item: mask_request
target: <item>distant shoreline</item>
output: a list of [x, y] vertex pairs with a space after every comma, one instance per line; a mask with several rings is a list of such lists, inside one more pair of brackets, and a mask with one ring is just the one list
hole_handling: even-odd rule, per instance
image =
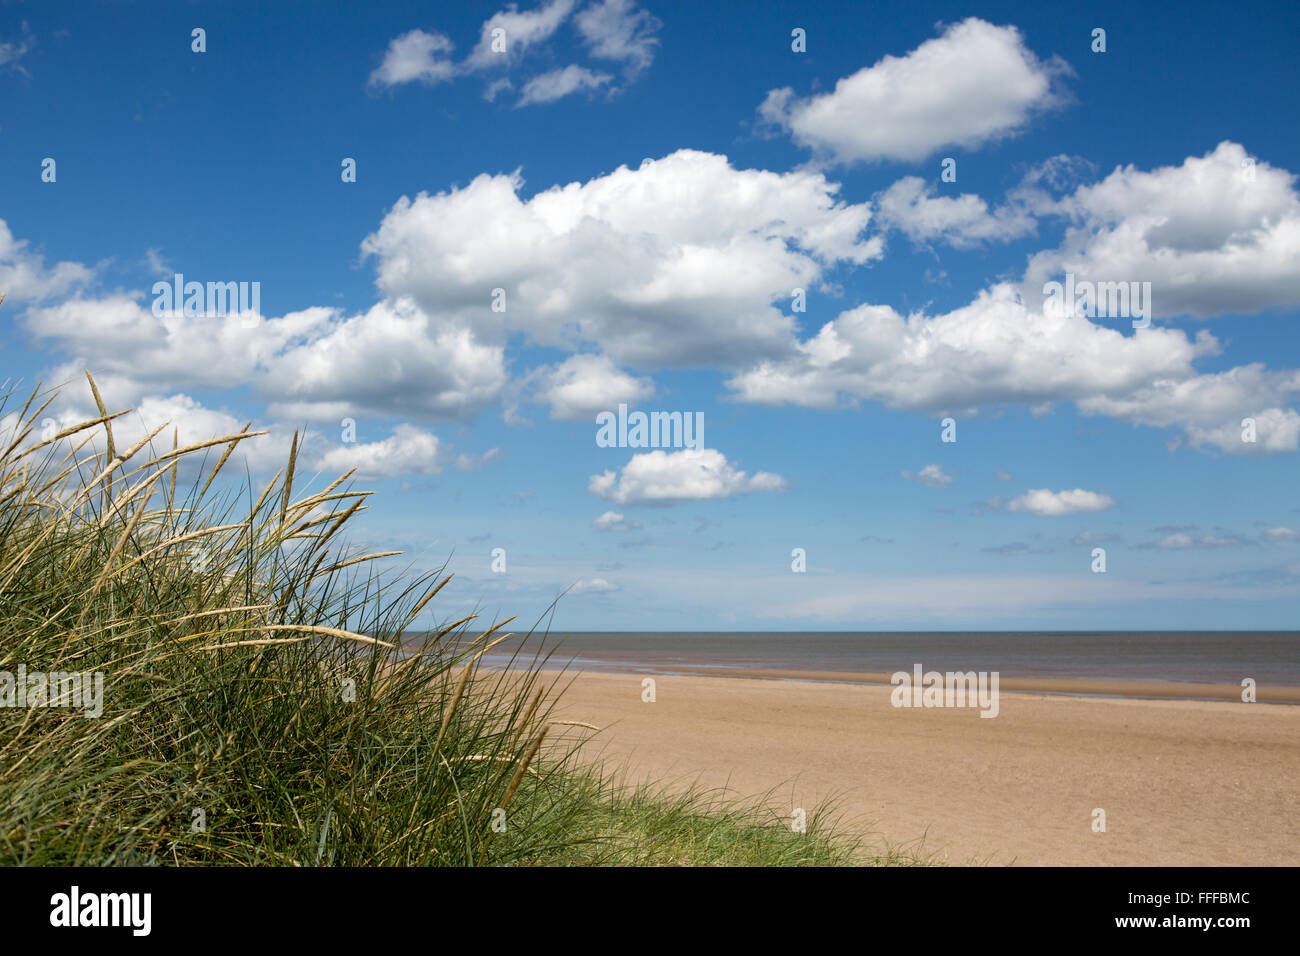
[[[1190, 700], [1242, 702], [1242, 686], [1228, 683], [1215, 683], [1141, 680], [1030, 677], [1000, 677], [1000, 691], [1086, 697]], [[848, 672], [821, 670], [734, 668], [701, 665], [616, 662], [576, 660], [564, 667], [566, 671], [647, 676], [691, 676], [876, 686], [890, 686], [890, 672]], [[1300, 687], [1277, 685], [1256, 685], [1256, 703], [1300, 704]], [[500, 667], [508, 664], [508, 658], [489, 654], [482, 659], [486, 667]], [[555, 659], [547, 665], [549, 669], [559, 669], [565, 662]]]

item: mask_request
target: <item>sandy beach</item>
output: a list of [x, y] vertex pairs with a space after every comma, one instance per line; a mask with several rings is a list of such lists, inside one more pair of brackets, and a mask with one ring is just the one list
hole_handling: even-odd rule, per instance
[[[643, 674], [575, 674], [560, 704], [561, 717], [589, 721], [604, 728], [585, 748], [586, 755], [627, 767], [633, 780], [693, 781], [750, 795], [777, 787], [792, 809], [837, 796], [847, 819], [900, 845], [925, 837], [925, 849], [950, 863], [1043, 865], [1300, 865], [1300, 706], [1208, 700], [1066, 696], [1067, 691], [1108, 693], [1059, 683], [1048, 693], [1002, 692], [998, 717], [984, 720], [973, 708], [894, 708], [888, 686], [732, 677], [655, 675], [655, 702], [642, 701]], [[1093, 810], [1106, 811], [1106, 833], [1093, 832]]]

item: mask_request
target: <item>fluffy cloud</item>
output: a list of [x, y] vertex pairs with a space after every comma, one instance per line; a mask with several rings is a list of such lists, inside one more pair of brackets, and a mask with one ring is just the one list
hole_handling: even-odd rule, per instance
[[[155, 454], [172, 449], [174, 440], [180, 447], [242, 432], [249, 421], [222, 409], [207, 408], [187, 394], [145, 390], [129, 377], [111, 374], [96, 374], [96, 382], [109, 412], [130, 411], [111, 423], [116, 446], [119, 451], [133, 445], [162, 426], [166, 426], [150, 442]], [[28, 445], [40, 440], [43, 430], [53, 432], [100, 417], [80, 364], [70, 363], [55, 367], [49, 376], [52, 381], [69, 382], [42, 414], [38, 431], [29, 436]], [[294, 429], [255, 421], [248, 431], [270, 433], [241, 440], [226, 467], [231, 474], [246, 470], [259, 474], [276, 471], [287, 462]], [[90, 436], [88, 450], [105, 451], [102, 430], [75, 435], [75, 442]], [[11, 413], [0, 424], [0, 434], [12, 433], [17, 417]], [[309, 433], [300, 437], [300, 444], [315, 443], [319, 437]], [[181, 462], [188, 469], [195, 469], [200, 459], [192, 457]], [[128, 468], [140, 465], [149, 459], [138, 456]], [[207, 463], [210, 468], [216, 458], [210, 458]]]
[[43, 256], [31, 251], [27, 240], [16, 240], [5, 221], [0, 218], [0, 289], [11, 306], [23, 302], [35, 302], [66, 294], [94, 278], [94, 271], [79, 263], [63, 261], [46, 268]]
[[1300, 415], [1293, 409], [1269, 408], [1248, 417], [1255, 423], [1256, 435], [1255, 441], [1248, 441], [1243, 437], [1248, 433], [1246, 424], [1229, 423], [1213, 428], [1204, 428], [1194, 425], [1186, 427], [1186, 443], [1193, 447], [1210, 446], [1228, 454], [1267, 455], [1295, 452], [1300, 444]]
[[342, 444], [326, 452], [320, 457], [318, 467], [326, 471], [341, 473], [353, 468], [357, 468], [357, 477], [365, 479], [387, 478], [402, 475], [433, 475], [441, 472], [439, 439], [433, 434], [406, 424], [399, 424], [391, 436], [378, 442]]
[[904, 471], [900, 474], [906, 479], [929, 487], [938, 488], [946, 487], [954, 481], [953, 476], [944, 473], [940, 465], [934, 464], [927, 464], [918, 472]]
[[902, 57], [886, 56], [874, 65], [838, 81], [833, 92], [799, 99], [790, 88], [771, 90], [759, 110], [761, 118], [787, 130], [797, 142], [839, 162], [892, 160], [917, 161], [947, 145], [971, 148], [1022, 129], [1035, 111], [1054, 106], [1053, 77], [1067, 68], [1059, 60], [1043, 63], [1026, 47], [1017, 28], [995, 26], [977, 18], [967, 18]]
[[[230, 473], [251, 472], [264, 475], [285, 466], [296, 430], [298, 434], [298, 472], [320, 471], [333, 476], [355, 468], [360, 479], [380, 479], [406, 475], [439, 475], [451, 451], [436, 435], [408, 424], [397, 424], [389, 437], [374, 442], [338, 442], [338, 431], [300, 430], [285, 424], [255, 420], [250, 430], [269, 433], [241, 441], [227, 466]], [[223, 409], [207, 408], [188, 394], [158, 394], [127, 375], [98, 373], [95, 381], [109, 411], [131, 409], [131, 413], [114, 420], [112, 428], [118, 450], [130, 446], [164, 424], [165, 428], [151, 442], [158, 452], [172, 448], [173, 439], [183, 446], [241, 432], [249, 422]], [[61, 391], [41, 424], [58, 430], [99, 416], [80, 365], [68, 363], [54, 369], [51, 378], [72, 383]], [[475, 470], [502, 457], [499, 448], [480, 454], [457, 454], [453, 463], [458, 470]], [[14, 415], [0, 425], [0, 432], [12, 430]], [[102, 451], [102, 439], [94, 432], [91, 446]], [[189, 459], [185, 464], [194, 468], [198, 459]]]
[[966, 248], [985, 242], [1004, 242], [1032, 233], [1037, 223], [1022, 207], [1007, 204], [991, 212], [986, 202], [975, 194], [965, 194], [955, 197], [934, 197], [934, 185], [918, 177], [907, 177], [896, 182], [876, 198], [882, 224], [901, 230], [915, 243], [943, 242], [956, 248]]
[[54, 307], [33, 309], [28, 317], [28, 329], [39, 337], [54, 340], [84, 360], [92, 356], [95, 369], [130, 377], [144, 387], [236, 387], [250, 384], [269, 402], [273, 416], [334, 422], [359, 415], [404, 415], [427, 420], [466, 420], [499, 398], [506, 381], [502, 347], [478, 343], [468, 329], [429, 317], [408, 301], [380, 302], [363, 314], [345, 318], [332, 309], [311, 308], [276, 318], [259, 317], [250, 328], [237, 315], [209, 316], [168, 312], [158, 316], [128, 296], [118, 295], [99, 300], [72, 299]]
[[642, 526], [640, 522], [626, 520], [623, 514], [612, 511], [606, 511], [591, 522], [597, 530], [611, 532], [621, 532], [639, 530]]
[[750, 476], [729, 463], [721, 452], [713, 449], [687, 450], [672, 452], [656, 451], [635, 455], [623, 468], [620, 474], [608, 470], [589, 479], [588, 490], [599, 497], [621, 504], [667, 505], [700, 500], [728, 498], [739, 493], [781, 491], [786, 488], [785, 480], [778, 475], [762, 472]]
[[577, 65], [569, 65], [540, 75], [529, 80], [522, 89], [517, 107], [540, 103], [550, 103], [580, 90], [597, 90], [611, 82], [613, 78], [609, 74], [598, 73]]
[[94, 369], [125, 375], [147, 387], [232, 387], [247, 382], [293, 342], [327, 326], [333, 313], [325, 309], [309, 309], [269, 321], [258, 317], [250, 328], [239, 315], [210, 316], [168, 312], [156, 315], [134, 297], [118, 293], [98, 299], [71, 298], [55, 306], [30, 309], [26, 318], [27, 329], [37, 337], [54, 341], [73, 354], [93, 359]]
[[635, 405], [654, 394], [654, 387], [649, 379], [636, 378], [621, 370], [605, 356], [579, 353], [556, 366], [540, 369], [536, 375], [540, 379], [535, 398], [549, 404], [551, 418], [565, 420], [592, 420], [598, 412], [616, 409], [619, 404]]
[[273, 413], [322, 420], [349, 414], [403, 415], [424, 420], [469, 420], [482, 408], [497, 401], [506, 382], [502, 345], [481, 344], [467, 327], [429, 315], [409, 300], [382, 301], [360, 316], [333, 320], [310, 337], [275, 354], [259, 384], [263, 393], [272, 398]]
[[1050, 210], [1069, 218], [1072, 224], [1061, 247], [1032, 256], [1025, 278], [1025, 300], [1037, 303], [1044, 283], [1071, 271], [1079, 281], [1150, 281], [1155, 315], [1206, 317], [1228, 313], [1247, 314], [1273, 308], [1294, 307], [1300, 303], [1300, 201], [1293, 174], [1250, 157], [1241, 145], [1226, 141], [1202, 157], [1188, 157], [1182, 164], [1143, 171], [1126, 165], [1096, 184], [1082, 187], [1055, 203]]
[[[1262, 455], [1296, 451], [1300, 444], [1300, 414], [1287, 405], [1300, 390], [1300, 370], [1268, 370], [1259, 362], [1202, 375], [1193, 363], [1219, 353], [1219, 342], [1204, 329], [1192, 337], [1177, 329], [1151, 327], [1126, 335], [1080, 316], [1030, 309], [1008, 283], [981, 292], [971, 304], [945, 314], [902, 316], [887, 306], [861, 306], [837, 316], [788, 358], [757, 363], [730, 378], [726, 384], [743, 400], [765, 404], [792, 404], [825, 408], [863, 399], [906, 410], [955, 413], [1006, 402], [1045, 407], [1056, 401], [1073, 401], [1081, 412], [1148, 426], [1180, 429], [1170, 447], [1213, 448], [1229, 454]], [[1252, 419], [1254, 441], [1242, 421]]]
[[1128, 336], [1076, 316], [1046, 315], [1028, 310], [1008, 283], [981, 292], [972, 304], [935, 317], [917, 313], [906, 318], [887, 306], [863, 305], [839, 315], [786, 360], [761, 363], [729, 379], [728, 385], [747, 401], [833, 407], [843, 398], [876, 400], [892, 408], [933, 411], [956, 411], [990, 403], [1018, 402], [1034, 404], [1116, 393], [1126, 395], [1158, 378], [1186, 378], [1194, 375], [1192, 360], [1217, 351], [1217, 342], [1204, 331], [1194, 341], [1178, 330], [1149, 328]]
[[631, 0], [602, 0], [585, 8], [575, 18], [576, 25], [594, 57], [623, 63], [629, 75], [634, 76], [651, 66], [659, 40], [654, 35], [663, 24], [647, 11], [638, 9]]
[[372, 72], [368, 82], [372, 88], [392, 86], [417, 81], [430, 85], [449, 80], [456, 74], [456, 65], [447, 57], [454, 48], [452, 41], [442, 34], [433, 34], [415, 29], [392, 40], [379, 67]]
[[[469, 70], [487, 69], [511, 61], [521, 59], [528, 50], [550, 39], [573, 10], [575, 0], [551, 0], [551, 2], [534, 10], [520, 12], [515, 4], [494, 14], [482, 24], [478, 43], [467, 58], [463, 67]], [[493, 33], [498, 30], [504, 31], [505, 53], [493, 51]]]
[[[480, 176], [460, 190], [400, 199], [362, 247], [378, 260], [378, 287], [392, 299], [410, 298], [426, 313], [454, 312], [484, 340], [502, 342], [507, 331], [522, 331], [536, 344], [572, 349], [593, 342], [620, 365], [667, 366], [735, 365], [756, 357], [783, 354], [792, 347], [794, 322], [775, 303], [787, 301], [792, 288], [815, 285], [826, 268], [842, 261], [863, 264], [881, 255], [881, 238], [861, 238], [870, 218], [870, 207], [837, 201], [838, 186], [810, 170], [785, 173], [733, 169], [724, 156], [684, 149], [634, 169], [624, 167], [584, 183], [555, 186], [522, 201], [520, 176]], [[491, 312], [487, 292], [495, 287], [506, 290], [505, 312]]]
[[1058, 516], [1105, 511], [1115, 506], [1115, 500], [1106, 495], [1077, 488], [1055, 492], [1045, 489], [1032, 489], [1020, 496], [1006, 501], [996, 498], [984, 503], [989, 509], [1028, 513], [1040, 516]]
[[[1161, 378], [1121, 396], [1100, 395], [1078, 401], [1080, 410], [1088, 414], [1101, 414], [1140, 424], [1161, 427], [1176, 426], [1182, 428], [1185, 436], [1178, 441], [1194, 447], [1208, 446], [1229, 454], [1261, 455], [1296, 451], [1300, 435], [1300, 413], [1282, 406], [1300, 390], [1300, 370], [1269, 371], [1258, 362], [1220, 372], [1176, 379]], [[1250, 430], [1242, 426], [1246, 417], [1254, 420], [1254, 441], [1249, 441]]]

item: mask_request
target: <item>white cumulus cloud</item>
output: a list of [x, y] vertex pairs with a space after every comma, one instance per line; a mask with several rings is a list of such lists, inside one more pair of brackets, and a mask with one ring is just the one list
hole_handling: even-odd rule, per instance
[[439, 453], [440, 443], [436, 435], [407, 424], [398, 424], [391, 436], [378, 442], [341, 444], [322, 455], [319, 460], [319, 467], [327, 471], [340, 473], [355, 467], [359, 478], [386, 478], [401, 475], [434, 475], [442, 471]]
[[786, 487], [786, 481], [777, 474], [759, 472], [751, 476], [729, 463], [722, 453], [714, 449], [686, 450], [674, 452], [655, 451], [636, 455], [619, 472], [607, 471], [590, 477], [588, 488], [593, 494], [619, 504], [667, 505], [702, 500], [727, 498], [740, 493], [783, 491]]
[[28, 241], [15, 238], [4, 220], [0, 218], [0, 288], [11, 307], [23, 302], [35, 302], [67, 294], [94, 278], [94, 271], [79, 262], [63, 261], [47, 267], [43, 256], [31, 249]]
[[1272, 308], [1293, 308], [1300, 303], [1300, 202], [1295, 175], [1250, 156], [1241, 144], [1225, 141], [1203, 156], [1186, 158], [1182, 164], [1145, 171], [1129, 166], [1118, 168], [1099, 183], [1081, 187], [1055, 204], [1052, 210], [1069, 218], [1070, 226], [1061, 247], [1033, 255], [1025, 277], [1025, 299], [1036, 303], [1045, 283], [1073, 272], [1077, 281], [1150, 282], [1153, 313], [1156, 317], [1183, 316], [1202, 318], [1228, 313], [1249, 314]]
[[[619, 365], [701, 366], [716, 363], [735, 365], [752, 356], [781, 354], [793, 346], [793, 320], [784, 310], [793, 288], [816, 286], [825, 270], [840, 262], [867, 263], [882, 254], [882, 239], [862, 235], [872, 215], [868, 204], [849, 205], [837, 199], [838, 185], [806, 169], [783, 174], [733, 168], [724, 156], [685, 149], [633, 169], [624, 167], [585, 182], [552, 187], [523, 201], [520, 176], [481, 175], [461, 189], [399, 200], [362, 247], [378, 261], [378, 286], [390, 299], [410, 299], [429, 315], [455, 313], [479, 340], [501, 342], [509, 331], [523, 332], [535, 344], [576, 350], [581, 343], [595, 343]], [[505, 312], [490, 311], [487, 290], [504, 289]]]
[[1192, 339], [1180, 330], [1150, 328], [1129, 336], [1077, 316], [1046, 315], [1028, 310], [1009, 283], [983, 291], [968, 305], [934, 317], [919, 313], [904, 317], [889, 306], [862, 305], [841, 314], [784, 360], [760, 363], [734, 376], [727, 383], [743, 400], [831, 408], [845, 399], [870, 399], [894, 408], [936, 411], [965, 409], [985, 404], [1012, 402], [1031, 404], [1115, 394], [1126, 395], [1158, 379], [1185, 379], [1194, 375], [1193, 359], [1216, 353], [1219, 344], [1206, 332]]
[[935, 195], [935, 186], [918, 177], [905, 177], [895, 183], [877, 197], [881, 223], [904, 232], [915, 243], [943, 242], [956, 248], [966, 248], [985, 242], [1005, 242], [1032, 233], [1036, 226], [1035, 219], [1022, 207], [1007, 204], [991, 211], [986, 201], [974, 194], [963, 194], [953, 197]]
[[1105, 511], [1115, 506], [1115, 501], [1110, 496], [1087, 490], [1077, 488], [1055, 492], [1047, 489], [1032, 489], [1017, 497], [993, 506], [1012, 512], [1024, 512], [1041, 516], [1057, 516]]
[[534, 398], [549, 404], [551, 418], [565, 420], [592, 420], [597, 413], [616, 409], [621, 404], [635, 405], [654, 394], [654, 387], [649, 379], [635, 377], [621, 370], [605, 356], [590, 354], [578, 354], [553, 367], [543, 367], [534, 374], [539, 383]]
[[789, 88], [770, 90], [759, 111], [762, 118], [789, 131], [795, 141], [839, 162], [886, 160], [917, 161], [946, 146], [971, 148], [1021, 130], [1036, 111], [1054, 106], [1053, 80], [1066, 67], [1058, 60], [1043, 62], [1025, 46], [1021, 33], [1014, 26], [997, 26], [973, 17], [953, 25], [904, 56], [890, 56], [837, 82], [834, 91], [801, 99]]

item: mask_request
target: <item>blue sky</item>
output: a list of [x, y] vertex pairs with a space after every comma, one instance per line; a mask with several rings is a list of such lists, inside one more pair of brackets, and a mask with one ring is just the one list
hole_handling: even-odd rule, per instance
[[[307, 430], [306, 460], [323, 480], [354, 464], [377, 495], [354, 544], [403, 549], [421, 569], [448, 561], [458, 577], [435, 614], [537, 615], [564, 589], [553, 624], [562, 629], [1294, 628], [1300, 608], [1300, 501], [1295, 499], [1300, 387], [1300, 136], [1295, 80], [1300, 9], [1265, 3], [1246, 16], [1200, 6], [892, 3], [642, 4], [626, 0], [560, 0], [537, 4], [2, 4], [0, 30], [0, 379], [55, 383], [92, 369], [110, 404], [138, 409], [137, 430], [169, 420], [196, 441], [252, 418], [270, 432], [241, 464], [272, 474], [295, 428]], [[704, 448], [599, 448], [594, 415], [618, 407], [704, 415]], [[153, 284], [179, 273], [199, 282], [259, 282], [260, 316], [158, 314]], [[1151, 317], [1050, 310], [1042, 288], [1069, 273], [1081, 282], [1150, 284]], [[50, 414], [69, 421], [93, 406], [75, 381]]]

